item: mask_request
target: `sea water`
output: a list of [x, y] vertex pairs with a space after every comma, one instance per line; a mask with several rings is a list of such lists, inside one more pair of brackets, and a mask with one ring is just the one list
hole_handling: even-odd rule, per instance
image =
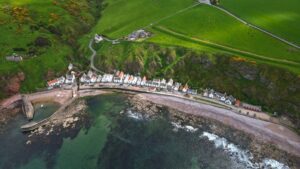
[[[84, 120], [73, 129], [62, 129], [49, 135], [43, 135], [34, 137], [31, 144], [26, 144], [29, 135], [22, 133], [18, 128], [28, 121], [21, 115], [17, 117], [4, 127], [4, 132], [0, 134], [0, 168], [3, 169], [193, 169], [216, 168], [228, 169], [237, 168], [257, 168], [259, 164], [252, 161], [251, 152], [242, 149], [237, 145], [230, 143], [227, 139], [205, 131], [201, 128], [190, 125], [181, 125], [177, 122], [173, 122], [163, 117], [151, 119], [143, 114], [132, 111], [126, 101], [127, 96], [119, 94], [95, 96], [86, 99], [88, 107], [86, 111], [87, 115]], [[270, 168], [285, 169], [289, 167], [282, 163], [266, 157], [261, 163]]]

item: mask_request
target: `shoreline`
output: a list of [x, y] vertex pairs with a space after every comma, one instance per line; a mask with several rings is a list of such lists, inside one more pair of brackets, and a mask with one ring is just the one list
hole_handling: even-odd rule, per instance
[[[230, 126], [234, 128], [255, 136], [259, 140], [266, 142], [271, 143], [275, 145], [280, 149], [293, 154], [300, 157], [300, 136], [296, 133], [285, 127], [281, 125], [245, 116], [236, 113], [231, 110], [226, 109], [203, 103], [185, 99], [183, 98], [164, 95], [160, 95], [148, 93], [135, 93], [135, 97], [139, 97], [139, 99], [148, 101], [156, 104], [161, 105], [172, 108], [191, 115], [200, 116], [214, 120], [216, 120], [226, 125]], [[47, 92], [41, 92], [37, 93], [29, 94], [30, 100], [34, 103], [46, 101], [53, 101], [61, 104], [62, 108], [67, 103], [72, 100], [70, 95], [72, 91], [60, 89], [62, 90], [54, 90]], [[86, 89], [84, 90], [79, 90], [78, 92], [79, 96], [75, 100], [85, 97], [113, 93], [113, 90], [104, 90]], [[15, 102], [11, 102], [9, 97], [9, 101], [3, 103], [9, 103], [13, 104]], [[5, 108], [0, 103], [0, 107]], [[62, 117], [60, 112], [60, 114], [56, 115]], [[11, 105], [7, 104], [8, 108]], [[17, 98], [14, 95], [13, 98]]]
[[231, 111], [209, 105], [204, 104], [173, 97], [165, 96], [158, 96], [151, 94], [138, 94], [134, 97], [137, 97], [141, 100], [148, 101], [155, 104], [165, 106], [188, 114], [207, 118], [212, 119], [239, 130], [251, 135], [255, 136], [256, 139], [265, 143], [270, 143], [275, 145], [282, 150], [300, 157], [300, 136], [286, 127], [276, 124], [260, 120], [237, 114]]

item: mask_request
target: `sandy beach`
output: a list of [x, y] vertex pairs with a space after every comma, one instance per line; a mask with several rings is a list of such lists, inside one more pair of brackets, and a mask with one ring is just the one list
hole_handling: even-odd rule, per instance
[[141, 99], [145, 100], [161, 105], [173, 108], [186, 113], [201, 116], [219, 121], [225, 124], [237, 129], [253, 135], [259, 140], [271, 143], [277, 146], [281, 149], [288, 152], [300, 157], [300, 136], [295, 133], [289, 129], [283, 126], [276, 124], [256, 119], [241, 115], [231, 111], [209, 105], [198, 103], [191, 101], [179, 98], [166, 96], [161, 96], [150, 94], [140, 94], [136, 95]]

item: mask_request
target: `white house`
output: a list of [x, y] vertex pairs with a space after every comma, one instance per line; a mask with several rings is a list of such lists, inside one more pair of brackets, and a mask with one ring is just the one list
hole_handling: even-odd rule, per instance
[[103, 75], [98, 75], [96, 82], [98, 83], [101, 82], [102, 76]]
[[95, 35], [94, 39], [96, 43], [98, 43], [104, 40], [104, 39], [101, 35], [95, 34]]
[[121, 83], [121, 78], [118, 76], [114, 76], [113, 81], [115, 83]]
[[71, 71], [73, 68], [73, 64], [71, 62], [68, 66], [68, 70]]
[[146, 80], [147, 82], [146, 76], [144, 76], [141, 82], [141, 86], [142, 86], [146, 85]]
[[167, 82], [167, 86], [173, 86], [174, 81], [172, 80], [174, 79], [169, 79], [168, 84]]
[[93, 71], [89, 70], [87, 76], [90, 78], [92, 78], [93, 74], [94, 74]]
[[226, 98], [225, 103], [231, 105], [233, 105], [235, 103], [236, 99], [231, 95], [230, 96]]
[[208, 96], [208, 97], [213, 99], [215, 97], [213, 92], [210, 92]]
[[130, 75], [128, 74], [126, 74], [124, 78], [124, 83], [127, 84], [129, 80]]
[[187, 92], [189, 88], [187, 84], [184, 84], [186, 85], [182, 88], [182, 92], [186, 93]]
[[113, 74], [108, 74], [108, 79], [107, 79], [110, 84], [113, 80]]
[[136, 85], [138, 80], [138, 77], [134, 76], [133, 80], [131, 84]]
[[175, 82], [174, 89], [176, 91], [178, 91], [181, 85], [181, 83]]
[[128, 79], [128, 84], [132, 84], [134, 78], [133, 75], [130, 75]]
[[75, 76], [72, 72], [72, 74], [67, 74], [66, 77], [65, 83], [68, 84], [73, 84], [75, 81]]
[[153, 87], [159, 87], [160, 85], [160, 79], [153, 79], [153, 82], [152, 80]]
[[142, 81], [141, 77], [137, 77], [137, 81], [136, 85], [140, 86]]
[[62, 76], [59, 78], [56, 79], [58, 80], [60, 84], [63, 84], [65, 82], [65, 78], [66, 77]]
[[216, 97], [221, 101], [224, 102], [226, 101], [226, 94], [221, 93], [217, 92], [215, 92]]
[[107, 82], [107, 74], [104, 74], [102, 79], [101, 80], [102, 84], [103, 83]]
[[205, 89], [203, 93], [204, 98], [205, 97], [208, 97], [209, 95], [209, 93], [208, 89]]
[[95, 74], [93, 74], [91, 78], [91, 81], [89, 82], [94, 83], [97, 81], [97, 75]]
[[82, 83], [86, 83], [87, 81], [87, 75], [85, 73], [81, 76], [80, 81]]

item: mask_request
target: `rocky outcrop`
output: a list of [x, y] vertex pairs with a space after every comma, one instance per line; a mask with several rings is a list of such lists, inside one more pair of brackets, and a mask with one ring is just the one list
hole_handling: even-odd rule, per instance
[[213, 133], [221, 137], [225, 138], [235, 145], [239, 145], [239, 148], [250, 151], [254, 158], [254, 162], [261, 162], [264, 158], [268, 157], [285, 163], [291, 168], [296, 168], [300, 167], [298, 157], [281, 150], [274, 145], [263, 142], [254, 136], [249, 134], [245, 134], [244, 132], [228, 126], [214, 120], [198, 116], [185, 113], [169, 107], [161, 106], [140, 98], [138, 95], [129, 98], [129, 102], [132, 107], [131, 110], [138, 112], [144, 116], [142, 117], [149, 117], [150, 119], [157, 118], [162, 116], [170, 121], [175, 123], [181, 126], [192, 126], [196, 128], [202, 132], [204, 131]]
[[6, 91], [8, 95], [13, 95], [19, 92], [21, 84], [21, 82], [25, 80], [25, 74], [22, 72], [17, 73], [14, 77], [13, 75], [12, 77], [8, 79], [6, 84], [5, 91]]

